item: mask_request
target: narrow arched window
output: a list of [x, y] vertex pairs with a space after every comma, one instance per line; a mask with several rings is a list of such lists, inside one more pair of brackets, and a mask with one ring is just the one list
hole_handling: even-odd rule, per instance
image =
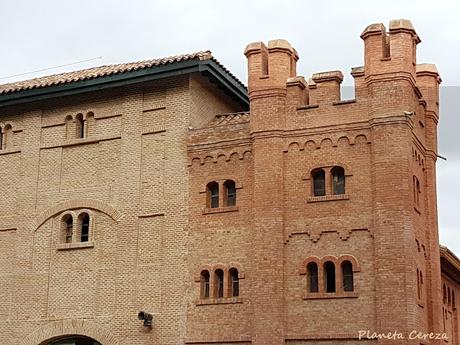
[[76, 126], [76, 137], [79, 138], [84, 138], [85, 136], [85, 128], [84, 124], [83, 115], [81, 114], [77, 114], [75, 118]]
[[211, 182], [207, 185], [208, 207], [211, 208], [218, 208], [219, 206], [219, 186], [217, 182]]
[[87, 213], [83, 213], [80, 215], [81, 223], [81, 234], [80, 238], [81, 242], [85, 242], [89, 241], [89, 234], [90, 218], [88, 214]]
[[446, 304], [447, 304], [447, 290], [445, 284], [443, 286], [443, 303]]
[[307, 266], [307, 277], [308, 291], [314, 293], [319, 291], [318, 276], [318, 265], [314, 262], [310, 262]]
[[201, 298], [206, 299], [210, 297], [210, 276], [209, 271], [205, 270], [204, 269], [201, 273], [200, 282], [201, 280], [201, 291], [200, 296], [201, 294]]
[[224, 184], [225, 192], [225, 198], [226, 206], [235, 206], [236, 204], [236, 187], [235, 182], [231, 180], [227, 180]]
[[72, 127], [73, 129], [73, 119], [71, 115], [67, 115], [65, 119], [65, 135], [66, 139], [72, 139], [76, 136], [73, 135]]
[[70, 243], [72, 242], [73, 232], [73, 218], [70, 214], [63, 216], [62, 223], [63, 235], [65, 243]]
[[336, 283], [335, 270], [335, 266], [333, 262], [329, 261], [324, 264], [324, 278], [325, 282], [326, 292], [331, 293], [336, 292]]
[[416, 269], [417, 279], [417, 296], [419, 300], [421, 298], [420, 285], [420, 277], [418, 268]]
[[236, 268], [232, 268], [229, 270], [230, 284], [230, 296], [233, 297], [238, 297], [239, 295], [239, 280], [238, 271]]
[[334, 195], [346, 194], [345, 193], [345, 173], [343, 168], [341, 167], [335, 167], [331, 170], [332, 178], [332, 191]]
[[219, 269], [218, 268], [215, 272], [215, 294], [216, 298], [223, 298], [224, 294], [224, 274], [223, 270]]
[[313, 195], [316, 196], [324, 196], [326, 192], [325, 187], [325, 173], [323, 169], [317, 169], [312, 172], [313, 186]]
[[352, 263], [349, 261], [344, 261], [341, 266], [342, 270], [342, 275], [343, 291], [354, 291], [354, 283], [353, 270]]
[[0, 149], [3, 149], [3, 129], [0, 125]]
[[88, 112], [86, 116], [85, 125], [86, 123], [86, 130], [85, 137], [89, 137], [93, 135], [94, 134], [95, 124], [95, 120], [94, 113], [92, 112]]
[[414, 202], [416, 206], [420, 206], [420, 202], [421, 186], [419, 181], [417, 177], [415, 176], [413, 177], [414, 189]]

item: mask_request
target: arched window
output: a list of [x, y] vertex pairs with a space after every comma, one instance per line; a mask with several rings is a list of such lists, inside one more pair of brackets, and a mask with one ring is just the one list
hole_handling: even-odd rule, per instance
[[63, 217], [62, 222], [63, 235], [65, 243], [70, 243], [72, 242], [73, 232], [73, 217], [69, 214], [68, 214]]
[[421, 187], [420, 183], [417, 177], [415, 176], [413, 176], [414, 190], [414, 202], [416, 206], [418, 206], [420, 205], [420, 201]]
[[3, 149], [3, 129], [0, 125], [0, 149]]
[[65, 119], [65, 128], [66, 134], [65, 132], [66, 138], [67, 139], [73, 139], [74, 137], [73, 133], [72, 128], [73, 119], [71, 115], [67, 115]]
[[318, 280], [318, 267], [316, 263], [314, 262], [310, 262], [307, 266], [307, 277], [308, 291], [313, 293], [319, 291]]
[[335, 167], [331, 170], [332, 178], [332, 193], [335, 195], [345, 194], [345, 173], [343, 168], [341, 167]]
[[342, 275], [343, 291], [354, 291], [354, 283], [353, 270], [352, 263], [349, 261], [344, 261], [341, 265], [342, 271]]
[[224, 184], [225, 192], [225, 199], [226, 205], [224, 206], [235, 206], [236, 204], [236, 187], [235, 182], [231, 180], [227, 180]]
[[230, 296], [233, 297], [238, 297], [239, 295], [239, 282], [238, 271], [236, 268], [232, 268], [229, 270], [230, 284]]
[[443, 286], [443, 303], [446, 304], [447, 304], [447, 290], [445, 284]]
[[210, 297], [210, 275], [208, 270], [203, 270], [201, 273], [200, 282], [201, 280], [201, 298], [206, 299]]
[[218, 208], [219, 206], [219, 186], [217, 182], [209, 182], [207, 186], [208, 208]]
[[215, 272], [215, 294], [216, 298], [223, 298], [224, 296], [224, 273], [222, 269], [217, 269]]
[[86, 130], [85, 137], [90, 137], [93, 133], [94, 135], [95, 120], [94, 113], [92, 112], [88, 112], [86, 116], [86, 122], [85, 120], [86, 126]]
[[76, 137], [79, 138], [84, 138], [85, 136], [85, 128], [84, 124], [83, 115], [81, 114], [77, 114], [75, 118], [76, 126]]
[[325, 187], [325, 173], [323, 169], [317, 169], [312, 172], [313, 186], [313, 195], [316, 196], [324, 196], [326, 192]]
[[90, 218], [88, 214], [87, 213], [83, 213], [80, 215], [81, 229], [81, 233], [80, 238], [81, 242], [85, 242], [89, 241], [89, 234]]
[[324, 265], [324, 278], [325, 282], [326, 292], [331, 293], [336, 291], [335, 267], [334, 263], [330, 261], [327, 261]]
[[419, 300], [421, 298], [420, 285], [420, 277], [418, 268], [416, 269], [417, 279], [417, 296]]

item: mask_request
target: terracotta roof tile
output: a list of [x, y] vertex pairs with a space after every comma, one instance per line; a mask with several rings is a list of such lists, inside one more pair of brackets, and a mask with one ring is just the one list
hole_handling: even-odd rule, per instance
[[21, 81], [0, 85], [0, 95], [33, 89], [42, 88], [103, 77], [118, 74], [140, 70], [162, 65], [172, 64], [177, 62], [193, 60], [212, 60], [225, 70], [234, 80], [244, 87], [244, 84], [240, 81], [227, 69], [218, 61], [213, 57], [210, 51], [202, 51], [194, 53], [167, 57], [136, 62], [101, 66], [82, 70], [52, 75]]

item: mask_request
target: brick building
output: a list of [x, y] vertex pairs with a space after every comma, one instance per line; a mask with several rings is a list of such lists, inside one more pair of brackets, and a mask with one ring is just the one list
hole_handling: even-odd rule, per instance
[[[285, 40], [251, 43], [244, 50], [248, 61], [248, 89], [208, 52], [72, 72], [0, 86], [0, 162], [3, 184], [0, 194], [0, 344], [43, 345], [251, 344], [273, 345], [385, 343], [424, 344], [460, 344], [456, 296], [460, 295], [460, 261], [450, 250], [439, 246], [436, 201], [436, 172], [439, 74], [433, 64], [416, 64], [416, 47], [420, 40], [409, 20], [394, 20], [387, 30], [381, 23], [368, 26], [361, 35], [364, 42], [364, 66], [351, 69], [355, 82], [355, 100], [340, 99], [341, 71], [316, 73], [308, 81], [296, 74], [297, 51]], [[400, 332], [406, 339], [358, 340], [361, 330], [380, 333]], [[411, 331], [447, 333], [449, 340], [408, 339]], [[148, 318], [138, 319], [140, 310], [153, 315], [151, 327]]]

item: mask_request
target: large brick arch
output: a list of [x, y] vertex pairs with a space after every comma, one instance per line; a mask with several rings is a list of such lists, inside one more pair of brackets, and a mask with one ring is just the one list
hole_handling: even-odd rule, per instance
[[104, 202], [98, 200], [90, 199], [73, 199], [58, 204], [46, 210], [37, 216], [35, 226], [35, 230], [39, 228], [43, 223], [53, 216], [66, 210], [75, 209], [80, 208], [93, 209], [100, 211], [110, 216], [113, 220], [118, 221], [122, 216], [122, 214], [112, 206]]
[[47, 341], [64, 336], [72, 336], [79, 335], [89, 337], [97, 341], [103, 345], [121, 345], [110, 330], [107, 329], [96, 322], [91, 320], [77, 319], [68, 319], [64, 320], [54, 321], [46, 324], [33, 331], [20, 342], [19, 345], [44, 345]]

